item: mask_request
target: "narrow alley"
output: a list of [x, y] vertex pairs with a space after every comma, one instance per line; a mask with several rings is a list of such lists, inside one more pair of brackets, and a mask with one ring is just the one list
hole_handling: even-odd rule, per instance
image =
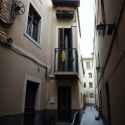
[[45, 114], [41, 112], [37, 112], [33, 114], [29, 114], [21, 115], [10, 117], [11, 116], [5, 117], [2, 119], [0, 119], [0, 125], [108, 125], [103, 123], [105, 122], [101, 118], [97, 120], [96, 119], [97, 115], [98, 117], [98, 112], [96, 110], [94, 106], [86, 106], [86, 108], [85, 109], [80, 111], [79, 114], [78, 114], [74, 117], [74, 119], [75, 117], [74, 122], [70, 123], [62, 122], [57, 122], [55, 118], [54, 120], [55, 117], [48, 115]]
[[0, 0], [0, 125], [125, 125], [125, 0]]
[[97, 120], [96, 121], [96, 117], [98, 117], [98, 113], [95, 108], [94, 106], [87, 106], [84, 111], [83, 110], [82, 117], [80, 123], [80, 125], [107, 125], [105, 124], [104, 123], [104, 122], [101, 118]]

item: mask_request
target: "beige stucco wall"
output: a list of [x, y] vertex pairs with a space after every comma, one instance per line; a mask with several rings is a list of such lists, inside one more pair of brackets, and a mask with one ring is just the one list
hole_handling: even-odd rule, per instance
[[[0, 106], [0, 115], [11, 114], [20, 113], [24, 112], [25, 99], [26, 89], [26, 84], [27, 80], [31, 80], [31, 81], [39, 83], [39, 89], [37, 95], [37, 103], [35, 109], [38, 110], [39, 110], [45, 107], [44, 106], [45, 98], [42, 97], [45, 97], [45, 74], [46, 70], [45, 69], [40, 67], [33, 62], [23, 57], [16, 54], [10, 50], [0, 47], [0, 59], [1, 57], [0, 64], [0, 71], [1, 69], [0, 76], [0, 97], [1, 101]], [[43, 94], [44, 92], [44, 96]]]
[[[124, 109], [125, 102], [123, 98], [125, 97], [125, 92], [124, 94], [125, 89], [124, 78], [125, 69], [124, 64], [125, 64], [124, 59], [124, 54], [125, 42], [124, 44], [125, 37], [124, 32], [125, 34], [125, 28], [124, 30], [125, 23], [124, 25], [125, 17], [125, 11], [124, 11], [121, 19], [119, 28], [117, 27], [118, 28], [118, 32], [113, 36], [114, 35], [109, 36], [105, 35], [104, 37], [100, 35], [100, 37], [97, 33], [96, 36], [95, 45], [96, 59], [99, 52], [101, 65], [101, 68], [103, 68], [105, 61], [108, 55], [108, 51], [112, 41], [113, 37], [115, 38], [112, 51], [110, 49], [111, 55], [108, 61], [108, 65], [106, 67], [103, 77], [100, 82], [100, 85], [99, 90], [103, 91], [102, 92], [102, 110], [103, 114], [106, 118], [108, 121], [108, 113], [107, 100], [105, 83], [108, 82], [109, 87], [110, 101], [111, 121], [112, 125], [118, 125], [116, 124], [123, 125], [125, 121], [124, 117], [125, 107]], [[117, 1], [109, 0], [105, 0], [104, 3], [105, 7], [105, 11], [106, 23], [109, 23], [118, 22], [118, 19], [120, 15], [120, 11], [123, 4], [123, 0]], [[98, 20], [101, 21], [101, 15], [98, 15]], [[99, 78], [97, 79], [100, 79], [100, 74], [102, 71], [99, 74]], [[98, 62], [98, 58], [97, 60], [97, 64]]]
[[[51, 38], [51, 21], [52, 23], [51, 17], [52, 9], [52, 5], [51, 5], [49, 0], [48, 1], [48, 3], [44, 1], [40, 2], [39, 0], [27, 0], [29, 1], [24, 0], [23, 2], [24, 2], [26, 10], [24, 14], [25, 15], [17, 16], [15, 21], [13, 25], [9, 29], [9, 34], [13, 39], [15, 44], [21, 48], [23, 48], [23, 49], [31, 54], [36, 57], [44, 63], [47, 64], [47, 60], [51, 49], [50, 48], [49, 46]], [[27, 23], [29, 8], [29, 4], [31, 3], [35, 9], [39, 14], [41, 16], [41, 20], [40, 37], [40, 43], [38, 45], [34, 44], [28, 35], [29, 34], [26, 34]], [[46, 51], [47, 49], [47, 53]]]
[[[55, 13], [55, 8], [53, 8], [52, 18], [53, 20], [52, 25], [51, 42], [50, 41], [51, 47], [51, 58], [52, 63], [51, 67], [52, 69], [50, 70], [50, 74], [52, 74], [54, 66], [54, 49], [57, 48], [58, 48], [58, 28], [72, 28], [73, 42], [73, 48], [77, 48], [78, 49], [78, 53], [79, 59], [80, 61], [79, 45], [78, 45], [80, 41], [79, 40], [81, 39], [78, 39], [80, 36], [78, 22], [78, 20], [77, 9], [75, 13], [75, 17], [74, 19], [69, 21], [65, 20], [57, 20]], [[57, 102], [58, 102], [57, 97], [58, 97], [57, 93], [58, 85], [60, 84], [59, 81], [55, 80], [48, 80], [47, 83], [48, 85], [47, 89], [48, 87], [47, 94], [48, 92], [47, 97], [48, 99], [47, 108], [51, 110], [55, 110], [56, 108], [56, 111], [58, 107]], [[80, 88], [81, 86], [81, 78], [82, 78], [79, 73], [79, 81], [72, 81], [72, 85], [71, 83], [67, 83], [68, 86], [69, 84], [72, 88], [72, 110], [78, 110], [83, 107], [83, 101], [81, 101], [82, 97], [81, 99], [81, 94], [82, 92]], [[49, 102], [51, 99], [52, 97], [55, 101], [55, 103], [53, 104], [49, 103]], [[80, 62], [79, 65], [81, 65]], [[49, 64], [50, 66], [50, 61]], [[81, 70], [81, 68], [79, 69]], [[79, 72], [81, 73], [81, 71]]]
[[47, 109], [52, 110], [57, 110], [58, 108], [58, 87], [60, 86], [64, 87], [68, 86], [66, 87], [71, 87], [71, 109], [74, 110], [80, 110], [81, 107], [82, 109], [81, 105], [80, 98], [81, 100], [80, 95], [79, 85], [77, 79], [76, 81], [74, 80], [69, 80], [71, 79], [67, 80], [63, 79], [61, 80], [48, 80], [47, 85], [48, 86], [47, 89], [48, 87], [47, 92]]
[[[47, 63], [51, 64], [51, 58], [50, 51], [51, 49], [49, 45], [51, 37], [50, 35], [51, 33], [51, 20], [52, 6], [51, 1], [46, 1], [32, 0], [28, 1], [24, 0], [22, 2], [24, 3], [25, 7], [25, 11], [24, 15], [16, 16], [15, 22], [9, 27], [4, 28], [1, 26], [0, 30], [5, 31], [6, 31], [7, 35], [13, 39], [13, 43], [12, 48], [8, 49], [1, 47], [0, 48], [0, 70], [1, 68], [0, 77], [0, 86], [1, 84], [0, 91], [0, 96], [1, 100], [0, 107], [0, 115], [2, 115], [20, 113], [24, 112], [25, 99], [26, 89], [26, 81], [29, 80], [40, 83], [39, 84], [39, 89], [37, 95], [35, 110], [41, 110], [46, 108], [46, 86], [45, 82], [46, 70]], [[39, 45], [34, 44], [31, 39], [27, 36], [26, 31], [29, 6], [30, 2], [39, 14], [41, 16], [40, 43]], [[16, 50], [14, 51], [11, 50]]]
[[[57, 95], [56, 91], [58, 83], [54, 80], [47, 80], [47, 82], [45, 77], [46, 73], [46, 67], [48, 68], [47, 73], [48, 76], [52, 74], [53, 74], [54, 60], [54, 49], [58, 47], [58, 28], [61, 27], [67, 28], [68, 27], [72, 27], [73, 35], [73, 46], [74, 48], [78, 48], [78, 30], [79, 32], [78, 26], [77, 13], [76, 16], [76, 20], [75, 18], [71, 21], [61, 21], [57, 20], [55, 12], [55, 8], [52, 5], [51, 0], [22, 0], [25, 6], [25, 14], [16, 16], [15, 22], [9, 27], [5, 28], [1, 27], [0, 25], [0, 30], [5, 30], [9, 37], [13, 38], [13, 42], [12, 49], [8, 49], [1, 47], [0, 48], [0, 71], [1, 69], [0, 76], [0, 96], [1, 100], [0, 107], [0, 115], [2, 115], [20, 113], [24, 112], [24, 103], [25, 105], [24, 99], [25, 101], [26, 80], [29, 80], [40, 83], [39, 91], [38, 92], [36, 106], [36, 110], [49, 109], [57, 109], [57, 103], [53, 105], [48, 104], [48, 102], [49, 98], [55, 96], [57, 99]], [[32, 5], [39, 14], [41, 17], [40, 40], [40, 44], [38, 44], [34, 43], [32, 39], [26, 34], [27, 21], [28, 17], [29, 8], [30, 2]], [[72, 99], [76, 98], [77, 99], [72, 102], [72, 108], [75, 109], [80, 109], [80, 86], [78, 82], [74, 82], [72, 88]], [[17, 53], [11, 50], [14, 49], [19, 50], [19, 54], [18, 51]], [[21, 55], [20, 54], [23, 54], [23, 56]]]

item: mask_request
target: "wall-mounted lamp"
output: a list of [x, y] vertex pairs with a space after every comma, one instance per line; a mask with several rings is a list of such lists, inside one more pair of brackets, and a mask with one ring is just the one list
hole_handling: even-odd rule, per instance
[[115, 24], [105, 24], [101, 23], [97, 25], [96, 24], [96, 29], [99, 33], [103, 33], [103, 35], [107, 34], [108, 35], [112, 35], [112, 34], [115, 29]]

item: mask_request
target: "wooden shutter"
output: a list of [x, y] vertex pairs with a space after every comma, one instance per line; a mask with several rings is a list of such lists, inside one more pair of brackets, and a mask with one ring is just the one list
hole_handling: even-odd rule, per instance
[[60, 48], [64, 48], [64, 29], [63, 28], [59, 28], [58, 35], [58, 47]]

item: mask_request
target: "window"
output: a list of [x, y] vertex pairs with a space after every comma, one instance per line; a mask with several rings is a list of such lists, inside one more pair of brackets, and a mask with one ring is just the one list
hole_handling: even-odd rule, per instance
[[91, 77], [92, 79], [92, 73], [88, 73], [90, 79]]
[[40, 22], [41, 18], [34, 8], [33, 9], [32, 5], [30, 5], [28, 19], [27, 25], [27, 29], [26, 33], [34, 40], [38, 43], [39, 43], [39, 32]]
[[93, 88], [93, 83], [91, 82], [89, 82], [89, 88]]
[[86, 68], [89, 69], [90, 69], [90, 62], [88, 60], [86, 63]]
[[94, 93], [91, 93], [89, 94], [90, 98], [94, 98]]
[[59, 28], [58, 33], [58, 47], [61, 48], [67, 48], [65, 49], [69, 48], [72, 48], [72, 29], [70, 28]]
[[86, 93], [85, 96], [88, 97], [88, 93]]
[[84, 88], [86, 88], [86, 82], [84, 82]]

